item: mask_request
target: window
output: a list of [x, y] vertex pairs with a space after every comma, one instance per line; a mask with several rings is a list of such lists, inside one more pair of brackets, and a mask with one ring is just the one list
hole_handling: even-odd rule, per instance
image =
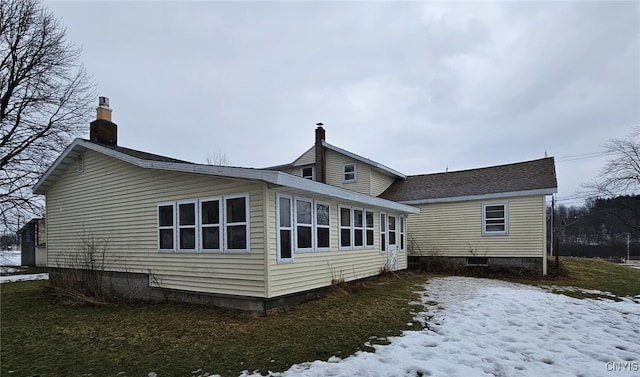
[[395, 247], [397, 242], [396, 238], [397, 238], [396, 230], [397, 232], [396, 223], [396, 217], [389, 214], [388, 219], [388, 243], [390, 247]]
[[209, 252], [249, 251], [249, 221], [248, 194], [243, 194], [216, 198], [206, 198], [163, 203], [159, 203], [157, 207], [158, 225], [158, 251]]
[[353, 209], [353, 221], [354, 227], [353, 225], [354, 235], [354, 247], [360, 248], [364, 246], [364, 234], [363, 209]]
[[204, 251], [219, 251], [222, 243], [222, 233], [220, 230], [220, 225], [221, 203], [220, 199], [204, 199], [200, 201], [200, 248]]
[[374, 212], [366, 209], [365, 214], [366, 237], [366, 246], [369, 247], [373, 247], [374, 245]]
[[349, 248], [352, 246], [351, 231], [351, 223], [352, 225], [351, 216], [351, 209], [348, 207], [344, 207], [340, 206], [339, 211], [340, 245], [341, 248]]
[[330, 208], [328, 204], [320, 203], [316, 203], [316, 249], [330, 249]]
[[296, 224], [296, 250], [303, 251], [308, 251], [313, 249], [312, 237], [313, 231], [313, 227], [312, 220], [313, 216], [312, 211], [313, 205], [311, 200], [301, 199], [296, 199], [295, 202], [296, 214], [295, 218]]
[[249, 216], [247, 203], [248, 195], [243, 195], [235, 197], [229, 197], [225, 198], [226, 226], [225, 232], [226, 240], [226, 247], [228, 250], [243, 251], [248, 251], [248, 221]]
[[313, 180], [314, 178], [314, 171], [313, 166], [308, 166], [310, 167], [303, 167], [302, 170], [302, 176], [303, 178]]
[[277, 258], [277, 262], [292, 262], [293, 258], [292, 237], [293, 239], [292, 224], [292, 202], [290, 197], [281, 195], [277, 195], [277, 219], [278, 223], [277, 244], [278, 253]]
[[190, 201], [188, 202], [178, 202], [178, 249], [184, 251], [196, 251], [196, 201]]
[[400, 250], [405, 250], [405, 233], [404, 216], [399, 216], [399, 226], [400, 242], [399, 246]]
[[488, 258], [486, 257], [467, 257], [466, 260], [466, 265], [469, 266], [488, 266]]
[[384, 213], [380, 213], [380, 252], [382, 253], [386, 253], [387, 238], [386, 237], [386, 214]]
[[508, 234], [508, 211], [507, 204], [500, 203], [493, 204], [483, 204], [483, 235], [504, 235]]
[[174, 203], [168, 203], [166, 204], [159, 204], [157, 208], [158, 210], [158, 246], [159, 250], [171, 251], [175, 250], [175, 222]]
[[356, 176], [356, 164], [354, 163], [348, 163], [343, 165], [343, 182], [355, 182], [357, 177]]

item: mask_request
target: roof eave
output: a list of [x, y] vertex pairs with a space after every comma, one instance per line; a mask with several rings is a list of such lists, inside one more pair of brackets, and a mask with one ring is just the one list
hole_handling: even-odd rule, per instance
[[367, 164], [398, 177], [406, 180], [406, 175], [395, 170], [391, 168], [377, 162], [358, 155], [356, 154], [335, 146], [323, 141], [322, 144], [323, 146], [336, 152], [340, 153]]
[[466, 201], [485, 200], [490, 200], [524, 196], [551, 195], [558, 192], [557, 187], [547, 188], [540, 189], [505, 192], [462, 196], [438, 198], [430, 198], [411, 200], [400, 200], [399, 203], [413, 205], [458, 202]]
[[243, 168], [196, 164], [146, 160], [136, 157], [81, 139], [76, 139], [56, 160], [34, 187], [33, 192], [39, 194], [45, 194], [53, 183], [54, 174], [62, 166], [68, 166], [70, 162], [65, 165], [63, 163], [74, 151], [78, 154], [89, 149], [132, 164], [141, 168], [208, 175], [248, 180], [254, 180], [330, 196], [369, 205], [382, 207], [408, 213], [420, 213], [418, 208], [388, 200], [363, 194], [299, 177], [283, 172], [274, 170]]

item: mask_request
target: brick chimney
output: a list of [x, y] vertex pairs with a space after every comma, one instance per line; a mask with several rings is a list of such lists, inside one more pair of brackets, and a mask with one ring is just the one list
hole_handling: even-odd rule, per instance
[[315, 180], [319, 182], [326, 183], [326, 156], [325, 149], [322, 144], [325, 139], [325, 131], [322, 123], [316, 123], [317, 127], [315, 131]]
[[112, 110], [109, 106], [109, 99], [106, 97], [99, 97], [99, 105], [97, 109], [97, 115], [96, 119], [90, 123], [90, 141], [91, 141], [103, 144], [117, 146], [117, 125], [111, 121]]

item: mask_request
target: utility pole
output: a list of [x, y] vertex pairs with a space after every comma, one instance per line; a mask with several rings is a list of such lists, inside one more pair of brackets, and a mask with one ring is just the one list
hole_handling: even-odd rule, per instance
[[550, 255], [553, 256], [554, 254], [554, 234], [555, 236], [554, 227], [555, 203], [555, 196], [552, 196], [552, 213], [550, 217], [549, 238], [550, 251]]
[[630, 234], [628, 231], [627, 236], [627, 264], [630, 264]]
[[555, 205], [555, 196], [553, 196], [552, 199], [552, 208], [553, 212], [552, 217], [553, 228], [552, 226], [553, 232], [553, 248], [555, 252], [554, 257], [555, 255], [555, 266], [556, 270], [559, 270], [559, 242], [557, 228]]

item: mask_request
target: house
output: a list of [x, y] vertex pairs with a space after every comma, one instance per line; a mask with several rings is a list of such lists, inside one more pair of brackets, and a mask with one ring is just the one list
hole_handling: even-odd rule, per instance
[[557, 192], [557, 184], [553, 157], [536, 160], [484, 168], [442, 173], [410, 176], [403, 180], [397, 180], [382, 193], [380, 197], [420, 208], [420, 213], [407, 217], [408, 235], [414, 248], [413, 254], [417, 256], [435, 256], [446, 257], [453, 264], [487, 266], [493, 268], [510, 267], [531, 269], [545, 275], [547, 271], [546, 232], [546, 196]]
[[[125, 148], [118, 144], [117, 127], [111, 120], [111, 110], [106, 99], [102, 97], [97, 119], [90, 124], [90, 140], [77, 139], [70, 144], [34, 187], [34, 193], [45, 195], [46, 207], [48, 266], [52, 268], [50, 278], [54, 284], [74, 269], [84, 267], [83, 254], [97, 249], [105, 251], [101, 269], [114, 288], [141, 298], [204, 302], [220, 306], [262, 311], [311, 297], [334, 282], [355, 280], [376, 275], [383, 269], [405, 269], [407, 261], [405, 246], [402, 242], [406, 233], [406, 216], [420, 211], [416, 207], [293, 175], [282, 171], [196, 164]], [[379, 217], [389, 224], [389, 229], [379, 230]], [[377, 175], [369, 177], [372, 186], [378, 186]], [[353, 180], [351, 176], [345, 176], [346, 183]], [[326, 176], [336, 173], [328, 169]]]
[[[112, 122], [108, 99], [101, 96], [96, 120], [90, 123], [90, 140], [75, 139], [34, 186], [34, 193], [46, 195], [47, 255], [53, 284], [80, 267], [78, 261], [87, 250], [102, 250], [100, 274], [113, 289], [139, 298], [195, 302], [235, 308], [262, 311], [314, 297], [332, 283], [372, 277], [384, 270], [406, 269], [409, 240], [423, 250], [437, 249], [444, 255], [472, 264], [506, 263], [511, 260], [545, 271], [545, 196], [556, 191], [553, 158], [491, 168], [479, 173], [444, 173], [453, 180], [438, 175], [406, 176], [391, 168], [327, 143], [323, 126], [317, 125], [314, 145], [290, 164], [261, 169], [196, 164], [119, 146], [116, 125]], [[473, 186], [476, 178], [477, 190], [454, 185], [457, 177]], [[528, 180], [522, 181], [523, 174], [531, 174]]]
[[46, 267], [47, 263], [46, 248], [46, 231], [45, 220], [41, 218], [34, 218], [25, 224], [18, 232], [21, 254], [21, 266]]

